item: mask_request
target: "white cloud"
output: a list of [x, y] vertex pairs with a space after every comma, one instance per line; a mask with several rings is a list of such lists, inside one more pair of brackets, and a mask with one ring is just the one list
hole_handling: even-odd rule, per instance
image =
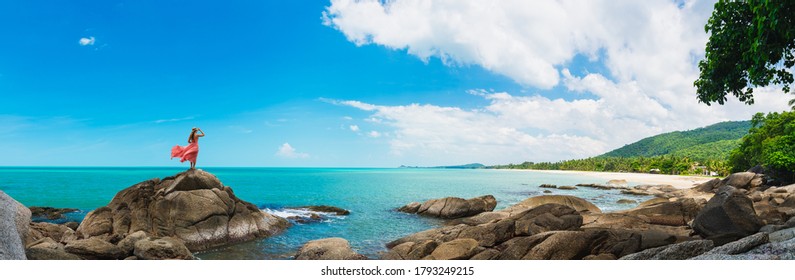
[[703, 28], [712, 6], [712, 1], [687, 1], [680, 7], [678, 3], [666, 0], [644, 1], [616, 1], [612, 0], [590, 1], [535, 1], [511, 0], [502, 1], [454, 0], [427, 1], [421, 0], [369, 1], [333, 0], [324, 13], [324, 23], [339, 30], [352, 42], [358, 45], [375, 44], [394, 49], [403, 49], [425, 61], [436, 56], [451, 65], [479, 65], [494, 72], [505, 75], [522, 84], [542, 88], [551, 88], [559, 83], [561, 66], [568, 64], [578, 53], [595, 60], [602, 59], [619, 80], [639, 78], [673, 78], [692, 72], [692, 55], [702, 55], [706, 38]]
[[373, 138], [378, 138], [382, 136], [378, 131], [373, 131], [375, 130], [368, 132], [368, 136], [372, 137]]
[[350, 124], [349, 129], [354, 132], [357, 132], [361, 129], [356, 125], [351, 125]]
[[79, 39], [79, 43], [81, 46], [85, 46], [94, 45], [95, 41], [95, 37], [92, 36], [87, 38], [85, 37]]
[[[397, 50], [403, 50], [425, 61], [435, 56], [452, 67], [460, 65], [476, 65], [510, 78], [530, 89], [531, 94], [523, 96], [514, 93], [477, 91], [471, 92], [483, 97], [489, 104], [472, 110], [436, 105], [381, 106], [354, 100], [330, 102], [372, 112], [371, 123], [393, 129], [391, 147], [395, 154], [421, 156], [451, 157], [482, 156], [484, 163], [493, 158], [498, 163], [532, 160], [556, 160], [596, 155], [652, 135], [669, 131], [690, 129], [722, 121], [748, 119], [756, 112], [787, 110], [786, 102], [791, 97], [774, 88], [755, 89], [756, 104], [748, 107], [731, 97], [725, 106], [707, 106], [697, 102], [693, 82], [698, 76], [697, 62], [703, 57], [708, 36], [704, 31], [704, 26], [713, 8], [714, 1], [622, 1], [606, 0], [584, 1], [549, 1], [407, 0], [377, 1], [332, 0], [324, 15], [324, 23], [337, 29], [356, 45], [374, 44]], [[566, 100], [533, 94], [533, 88], [548, 89], [568, 95]], [[585, 57], [601, 69], [579, 69], [588, 66], [571, 62], [578, 56]]]
[[279, 147], [278, 151], [276, 153], [277, 156], [285, 158], [309, 158], [309, 154], [297, 152], [289, 143], [284, 143], [283, 145]]

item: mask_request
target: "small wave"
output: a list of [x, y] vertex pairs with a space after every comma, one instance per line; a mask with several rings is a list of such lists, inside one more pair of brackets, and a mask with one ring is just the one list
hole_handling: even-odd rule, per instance
[[303, 208], [288, 208], [274, 209], [267, 208], [260, 210], [266, 213], [284, 218], [289, 220], [298, 221], [308, 221], [327, 222], [331, 222], [337, 219], [345, 219], [345, 216], [340, 216], [333, 213], [325, 212], [313, 211]]

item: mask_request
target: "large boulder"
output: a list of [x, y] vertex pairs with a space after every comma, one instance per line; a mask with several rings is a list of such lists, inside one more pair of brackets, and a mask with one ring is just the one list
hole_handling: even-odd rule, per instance
[[514, 222], [513, 228], [515, 236], [529, 236], [548, 231], [569, 230], [577, 230], [583, 225], [583, 218], [578, 211], [571, 207], [558, 204], [544, 204], [513, 216], [506, 220]]
[[525, 210], [537, 207], [544, 204], [558, 204], [570, 207], [580, 212], [601, 213], [600, 209], [592, 203], [578, 197], [565, 195], [543, 195], [529, 198], [503, 210], [507, 212], [521, 212]]
[[716, 179], [697, 185], [694, 189], [704, 192], [715, 192], [725, 186], [732, 186], [739, 189], [744, 189], [746, 190], [755, 189], [765, 184], [765, 175], [752, 172], [740, 172], [731, 174], [723, 179]]
[[716, 245], [720, 245], [737, 240], [744, 237], [758, 232], [763, 224], [755, 212], [752, 200], [742, 192], [731, 186], [724, 186], [719, 189], [715, 195], [697, 215], [694, 220], [692, 226], [695, 232], [705, 238], [714, 241]]
[[641, 249], [641, 236], [635, 232], [619, 230], [593, 229], [594, 230], [576, 231], [558, 231], [549, 232], [531, 237], [539, 236], [546, 237], [536, 245], [531, 247], [521, 259], [540, 260], [572, 260], [583, 259], [591, 255], [595, 256], [608, 254], [619, 257], [636, 252]]
[[202, 250], [218, 246], [241, 242], [273, 235], [290, 225], [285, 219], [262, 212], [254, 205], [236, 197], [231, 188], [225, 186], [212, 174], [199, 170], [189, 170], [168, 178], [147, 180], [120, 191], [107, 206], [99, 208], [87, 214], [84, 220], [77, 229], [77, 234], [84, 238], [95, 236], [103, 236], [110, 239], [120, 239], [133, 232], [144, 231], [149, 237], [174, 237], [182, 240], [189, 250]]
[[368, 259], [364, 256], [357, 253], [351, 248], [349, 243], [347, 240], [340, 238], [327, 238], [325, 239], [313, 240], [306, 243], [300, 248], [295, 257], [296, 260], [361, 260]]
[[432, 199], [424, 202], [417, 207], [417, 202], [411, 203], [398, 209], [400, 211], [428, 216], [437, 217], [447, 219], [452, 219], [471, 216], [484, 212], [492, 211], [496, 206], [496, 199], [491, 195], [486, 195], [466, 200], [466, 199], [455, 197], [448, 197], [440, 199]]
[[31, 220], [31, 213], [29, 209], [0, 190], [0, 260], [22, 260], [26, 259], [24, 243], [26, 239], [28, 231], [28, 225]]
[[699, 199], [685, 198], [674, 201], [659, 201], [656, 203], [646, 203], [633, 209], [616, 212], [634, 216], [641, 217], [649, 223], [653, 224], [673, 226], [687, 226], [690, 221], [693, 220], [706, 203], [706, 200]]

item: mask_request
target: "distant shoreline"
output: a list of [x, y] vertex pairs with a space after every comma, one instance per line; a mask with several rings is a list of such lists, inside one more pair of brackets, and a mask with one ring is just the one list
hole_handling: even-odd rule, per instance
[[632, 182], [655, 185], [662, 184], [670, 185], [680, 189], [692, 188], [695, 185], [715, 179], [712, 177], [706, 177], [687, 175], [688, 176], [676, 175], [637, 173], [604, 172], [588, 171], [556, 170], [511, 169], [504, 169], [509, 170], [523, 172], [532, 172], [554, 174], [565, 174], [587, 176], [602, 179], [606, 182], [610, 180], [625, 180], [628, 182]]

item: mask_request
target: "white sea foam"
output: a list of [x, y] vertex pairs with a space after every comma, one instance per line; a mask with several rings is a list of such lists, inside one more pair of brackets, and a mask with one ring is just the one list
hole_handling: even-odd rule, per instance
[[266, 208], [261, 210], [269, 214], [281, 217], [287, 219], [297, 219], [295, 218], [311, 219], [313, 215], [319, 216], [325, 222], [329, 222], [331, 218], [338, 219], [344, 219], [346, 216], [340, 216], [333, 213], [314, 211], [309, 210], [304, 208], [294, 208], [272, 209]]

